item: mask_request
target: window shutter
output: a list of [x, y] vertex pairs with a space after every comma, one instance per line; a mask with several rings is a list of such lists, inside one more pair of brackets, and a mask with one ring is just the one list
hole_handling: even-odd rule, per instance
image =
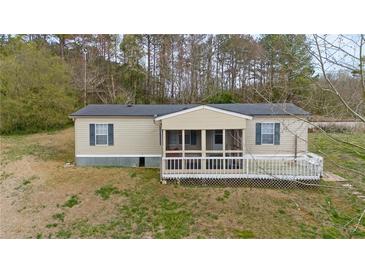
[[196, 131], [195, 130], [191, 130], [190, 132], [191, 140], [191, 145], [196, 145]]
[[274, 141], [275, 146], [276, 145], [280, 145], [280, 123], [275, 123]]
[[261, 123], [256, 123], [256, 145], [261, 145]]
[[89, 124], [89, 140], [90, 146], [95, 146], [95, 124]]
[[108, 124], [108, 145], [114, 145], [114, 135], [113, 124]]

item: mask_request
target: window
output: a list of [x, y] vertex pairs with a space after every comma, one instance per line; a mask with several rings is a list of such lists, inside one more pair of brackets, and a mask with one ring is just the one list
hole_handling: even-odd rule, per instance
[[188, 145], [196, 145], [197, 143], [197, 131], [195, 130], [185, 130], [185, 144]]
[[190, 145], [191, 143], [191, 136], [190, 131], [186, 130], [185, 133], [185, 144]]
[[215, 135], [214, 143], [217, 144], [223, 144], [223, 131], [221, 130], [215, 130], [214, 137]]
[[181, 145], [182, 143], [182, 138], [181, 131], [177, 131], [173, 130], [172, 131], [168, 131], [168, 143], [171, 145]]
[[261, 128], [261, 143], [264, 144], [274, 144], [274, 123], [262, 123]]
[[107, 145], [108, 143], [108, 124], [95, 124], [95, 144], [98, 145]]

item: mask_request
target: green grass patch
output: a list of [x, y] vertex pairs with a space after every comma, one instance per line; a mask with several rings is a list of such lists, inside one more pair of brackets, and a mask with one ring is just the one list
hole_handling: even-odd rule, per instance
[[222, 196], [218, 196], [216, 199], [216, 201], [223, 202], [229, 198], [230, 196], [230, 192], [228, 190], [224, 190], [223, 194]]
[[22, 180], [21, 184], [14, 189], [16, 190], [20, 190], [24, 191], [25, 190], [27, 185], [31, 184], [34, 179], [38, 178], [37, 176], [33, 176], [29, 178], [27, 178]]
[[184, 208], [181, 204], [176, 203], [175, 201], [170, 201], [168, 198], [164, 197], [160, 200], [160, 206], [154, 213], [155, 216], [153, 222], [153, 227], [157, 230], [156, 235], [157, 238], [182, 238], [188, 236], [190, 231], [190, 226], [193, 220], [192, 217], [192, 213]]
[[95, 191], [95, 193], [96, 195], [101, 197], [104, 201], [105, 200], [109, 199], [112, 194], [119, 194], [120, 192], [117, 188], [111, 185], [106, 185]]
[[252, 231], [248, 230], [236, 230], [235, 233], [236, 237], [242, 239], [250, 239], [255, 238], [255, 234]]
[[326, 227], [322, 228], [322, 238], [327, 239], [338, 239], [343, 238], [343, 237], [342, 233], [336, 228], [334, 227]]
[[[360, 189], [365, 191], [365, 177], [358, 173], [359, 172], [365, 173], [365, 151], [359, 148], [332, 140], [322, 133], [311, 133], [309, 136], [309, 150], [324, 156], [324, 164], [325, 170], [330, 171], [343, 177], [349, 180]], [[328, 135], [337, 139], [353, 143], [363, 147], [365, 147], [365, 133], [329, 133]]]
[[53, 224], [48, 224], [47, 223], [46, 228], [51, 228], [56, 227], [59, 225], [56, 223], [51, 223]]
[[31, 183], [31, 180], [27, 179], [22, 182], [23, 185], [27, 185]]
[[317, 238], [318, 236], [318, 232], [316, 227], [314, 226], [310, 226], [304, 223], [298, 224], [301, 231], [301, 237], [304, 238]]
[[56, 235], [57, 238], [67, 239], [71, 237], [72, 234], [71, 231], [67, 230], [61, 230], [57, 232]]
[[352, 237], [355, 238], [365, 238], [365, 231], [361, 231], [357, 230], [356, 231], [352, 233]]
[[135, 172], [130, 172], [129, 175], [131, 178], [135, 178], [137, 175], [137, 173]]
[[14, 174], [12, 173], [10, 173], [3, 171], [0, 173], [0, 182], [2, 182], [6, 180], [8, 178]]
[[81, 203], [81, 202], [78, 196], [77, 195], [73, 195], [61, 206], [66, 207], [67, 207], [71, 208], [76, 205]]
[[155, 180], [159, 181], [160, 176], [159, 169], [153, 168], [134, 168], [129, 174], [129, 175], [131, 178], [135, 178], [136, 177], [141, 179], [146, 182], [149, 181]]
[[63, 212], [61, 213], [57, 213], [51, 216], [56, 220], [60, 220], [58, 221], [64, 222], [65, 213]]
[[2, 152], [4, 159], [8, 161], [12, 161], [21, 160], [25, 156], [33, 156], [44, 161], [51, 160], [60, 160], [69, 162], [73, 160], [74, 156], [73, 143], [71, 142], [66, 145], [60, 146], [56, 144], [48, 145], [44, 145], [31, 141], [27, 140], [28, 135], [17, 135], [15, 136], [2, 136], [5, 142], [10, 144], [10, 146], [4, 149]]

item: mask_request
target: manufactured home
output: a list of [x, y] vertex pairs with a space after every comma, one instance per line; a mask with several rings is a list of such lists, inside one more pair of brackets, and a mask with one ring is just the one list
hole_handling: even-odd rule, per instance
[[201, 179], [212, 178], [217, 179], [240, 178], [276, 179], [283, 180], [319, 180], [323, 170], [323, 161], [321, 157], [308, 151], [308, 124], [306, 120], [310, 114], [290, 102], [285, 104], [213, 104], [203, 105], [191, 104], [139, 105], [95, 104], [89, 105], [70, 115], [75, 124], [75, 164], [81, 166], [159, 167], [161, 174], [161, 180], [171, 180], [188, 178]]

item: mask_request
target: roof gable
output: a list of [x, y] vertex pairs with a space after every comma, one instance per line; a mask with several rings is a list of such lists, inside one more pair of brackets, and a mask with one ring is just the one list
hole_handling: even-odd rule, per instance
[[222, 113], [233, 116], [251, 120], [253, 118], [250, 116], [246, 115], [235, 112], [225, 110], [221, 109], [206, 105], [202, 105], [198, 106], [183, 110], [168, 114], [155, 118], [156, 121], [162, 120], [168, 118], [174, 117], [180, 115], [181, 115], [192, 112], [206, 109], [212, 111]]

